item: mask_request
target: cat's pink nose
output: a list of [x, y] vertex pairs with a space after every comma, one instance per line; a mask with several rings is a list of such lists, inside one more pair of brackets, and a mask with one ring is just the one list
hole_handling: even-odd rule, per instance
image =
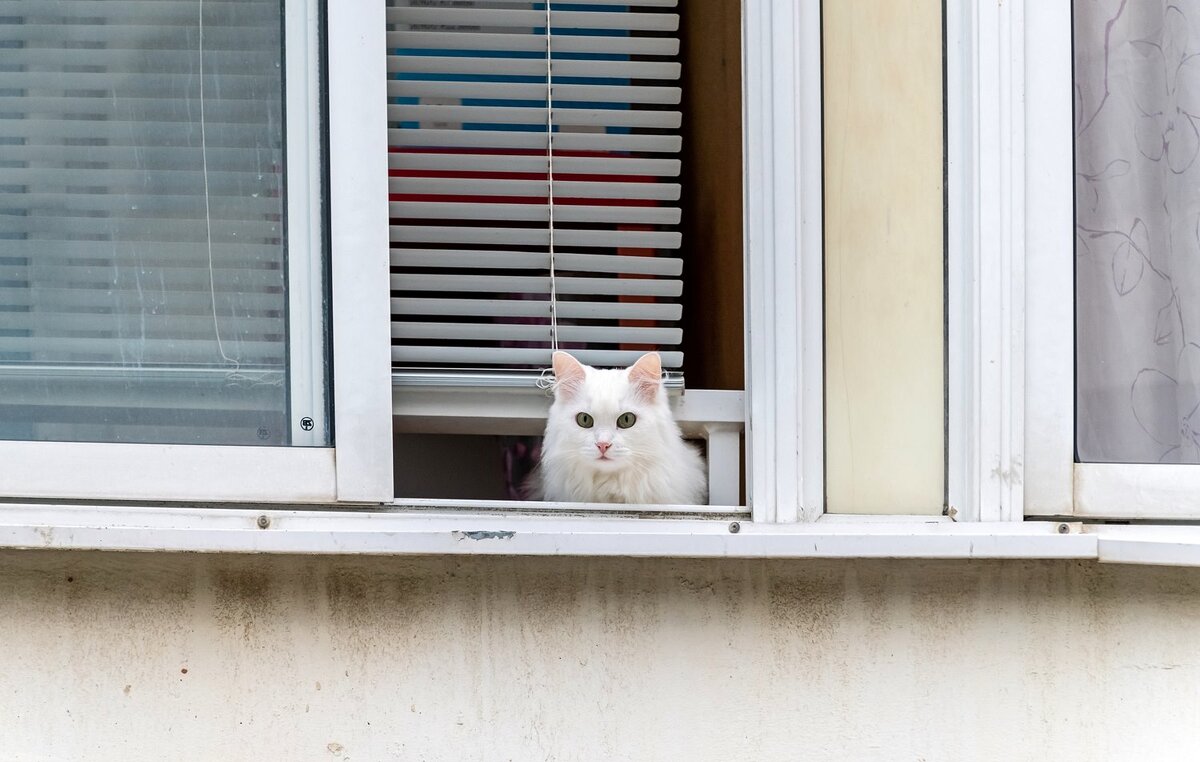
[[611, 442], [596, 442], [596, 446], [600, 452], [602, 458], [604, 457], [611, 446]]

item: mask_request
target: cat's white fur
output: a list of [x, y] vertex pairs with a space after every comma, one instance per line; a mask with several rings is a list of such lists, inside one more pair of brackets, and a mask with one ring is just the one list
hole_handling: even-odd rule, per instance
[[[550, 501], [696, 505], [707, 503], [707, 482], [704, 462], [695, 448], [683, 439], [671, 413], [661, 379], [661, 360], [656, 352], [645, 355], [627, 369], [596, 369], [582, 364], [569, 354], [561, 351], [554, 354], [554, 401], [549, 411], [540, 463], [530, 482], [533, 497]], [[627, 411], [638, 417], [630, 428], [618, 428], [617, 419]], [[575, 419], [579, 413], [588, 413], [594, 422], [590, 428], [581, 427]]]

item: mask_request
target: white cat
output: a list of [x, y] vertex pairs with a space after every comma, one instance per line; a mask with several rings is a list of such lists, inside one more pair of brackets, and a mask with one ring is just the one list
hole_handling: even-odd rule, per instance
[[553, 354], [554, 401], [549, 411], [540, 463], [529, 483], [534, 498], [552, 501], [692, 505], [707, 504], [707, 483], [704, 462], [695, 448], [684, 440], [671, 414], [662, 381], [661, 360], [657, 353], [648, 353], [627, 369], [596, 369], [582, 364], [568, 353], [560, 351]]

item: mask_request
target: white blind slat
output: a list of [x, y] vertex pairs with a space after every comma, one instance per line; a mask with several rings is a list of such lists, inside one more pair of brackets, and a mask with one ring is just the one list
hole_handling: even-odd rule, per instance
[[[485, 72], [495, 75], [503, 74], [545, 78], [547, 68], [545, 58], [482, 58], [462, 56], [430, 55], [389, 56], [387, 69], [391, 73], [416, 73], [437, 74], [444, 77], [454, 74], [478, 75]], [[649, 61], [593, 60], [556, 59], [550, 64], [553, 77], [622, 78], [645, 80], [678, 80], [681, 73], [680, 64], [673, 62]]]
[[[535, 276], [439, 274], [406, 274], [392, 276], [392, 289], [398, 291], [452, 292], [468, 292], [550, 294], [550, 277]], [[681, 293], [681, 280], [634, 278], [598, 278], [557, 276], [554, 281], [559, 295], [613, 296], [653, 296], [676, 297]]]
[[[43, 74], [65, 72], [78, 72], [103, 74], [115, 77], [132, 74], [139, 75], [149, 72], [156, 72], [165, 76], [194, 74], [197, 68], [198, 56], [195, 50], [165, 50], [102, 48], [93, 46], [76, 48], [28, 47], [11, 47], [3, 49], [5, 65], [25, 67], [29, 74]], [[246, 49], [238, 52], [236, 60], [227, 63], [206, 56], [205, 71], [220, 71], [238, 76], [247, 76], [249, 72], [263, 72], [274, 68], [279, 56], [269, 51]], [[172, 4], [187, 7], [184, 3], [172, 2]], [[96, 0], [83, 0], [92, 4]], [[269, 79], [269, 75], [259, 75]]]
[[[515, 131], [414, 129], [416, 130], [389, 130], [389, 141], [392, 146], [403, 147], [474, 148], [509, 149], [547, 149], [547, 140], [544, 132]], [[560, 151], [583, 151], [675, 153], [681, 150], [682, 141], [679, 135], [590, 133], [557, 133], [554, 137], [555, 148]]]
[[[12, 234], [45, 237], [56, 239], [84, 236], [102, 236], [114, 239], [152, 242], [184, 239], [205, 240], [211, 224], [202, 219], [202, 210], [196, 219], [167, 219], [159, 217], [125, 218], [112, 216], [98, 217], [71, 217], [58, 214], [45, 214], [29, 216], [0, 214], [0, 234]], [[225, 220], [219, 231], [213, 231], [213, 241], [260, 241], [267, 238], [277, 238], [283, 233], [279, 222], [248, 222], [240, 220]]]
[[[604, 6], [618, 6], [624, 9], [629, 7], [646, 8], [674, 8], [678, 6], [679, 0], [566, 0], [562, 2], [555, 2], [554, 6], [560, 8], [580, 5], [589, 7]], [[472, 7], [485, 8], [489, 6], [502, 5], [506, 7], [518, 5], [530, 7], [538, 7], [525, 0], [467, 0]], [[391, 0], [388, 7], [397, 8], [404, 8], [412, 6], [426, 7], [430, 5], [429, 0]], [[458, 2], [462, 5], [462, 0], [440, 0], [444, 4], [450, 2]]]
[[[547, 205], [531, 204], [487, 204], [444, 202], [393, 202], [390, 206], [392, 216], [422, 219], [495, 220], [549, 222], [551, 209]], [[592, 206], [554, 204], [553, 209], [554, 219], [559, 223], [576, 222], [608, 222], [629, 224], [676, 225], [680, 219], [680, 209], [673, 207]]]
[[[147, 48], [154, 50], [196, 51], [196, 29], [192, 25], [174, 24], [160, 25], [151, 23], [133, 24], [98, 24], [83, 18], [80, 23], [0, 23], [0, 42], [17, 43], [49, 47], [76, 48], [88, 44], [98, 47], [133, 51]], [[206, 27], [205, 42], [205, 54], [235, 53], [240, 49], [261, 49], [264, 35], [272, 31], [269, 26], [256, 27], [238, 22], [224, 26], [218, 25], [214, 16], [212, 25]], [[195, 23], [195, 6], [191, 24]]]
[[[388, 168], [450, 171], [507, 172], [544, 172], [549, 169], [546, 156], [494, 155], [483, 154], [402, 152], [389, 154]], [[680, 175], [681, 163], [676, 159], [616, 157], [611, 156], [555, 156], [554, 163], [556, 174], [631, 175], [662, 177], [674, 177]]]
[[[392, 346], [392, 358], [394, 363], [423, 365], [436, 367], [445, 364], [474, 365], [480, 363], [488, 365], [525, 365], [537, 367], [547, 367], [551, 364], [552, 348], [504, 347], [426, 346]], [[571, 352], [582, 362], [596, 366], [623, 366], [632, 364], [643, 354], [643, 350], [608, 350], [571, 348]], [[683, 353], [675, 351], [662, 351], [662, 365], [667, 368], [677, 368], [682, 365]]]
[[[393, 323], [392, 337], [399, 339], [484, 341], [531, 341], [550, 342], [552, 328], [548, 325], [534, 325], [518, 323], [455, 323], [407, 322]], [[677, 345], [682, 339], [682, 331], [677, 328], [590, 326], [559, 326], [558, 333], [560, 341], [607, 344], [635, 343], [646, 344]]]
[[[131, 200], [124, 196], [105, 193], [44, 193], [0, 193], [0, 210], [10, 211], [39, 212], [55, 216], [91, 216], [97, 221], [121, 217], [198, 218], [204, 215], [204, 198], [199, 196], [175, 195], [154, 196]], [[210, 210], [214, 202], [225, 205], [221, 213], [230, 219], [260, 220], [278, 210], [278, 201], [273, 199], [238, 198], [232, 199], [210, 200]], [[94, 217], [96, 212], [106, 212], [106, 217]]]
[[[129, 118], [157, 120], [168, 122], [187, 122], [194, 117], [195, 105], [181, 99], [133, 97], [127, 98], [63, 96], [22, 96], [21, 101], [22, 110], [30, 120], [40, 119], [44, 115], [64, 116], [102, 120], [113, 118]], [[265, 121], [270, 115], [271, 105], [254, 98], [215, 101], [211, 106], [206, 105], [206, 123], [256, 124]]]
[[[395, 122], [444, 123], [460, 123], [527, 125], [545, 125], [546, 107], [475, 106], [428, 104], [409, 105], [392, 105], [388, 107], [388, 119]], [[560, 127], [615, 127], [666, 129], [678, 129], [681, 125], [681, 113], [677, 111], [655, 110], [634, 110], [614, 108], [563, 108], [556, 111], [555, 124]]]
[[[392, 315], [459, 316], [550, 318], [550, 304], [547, 300], [424, 298], [392, 298]], [[557, 305], [557, 313], [561, 318], [584, 320], [612, 320], [677, 321], [682, 313], [680, 305], [668, 303], [564, 301]]]
[[[130, 352], [127, 338], [123, 336], [108, 339], [91, 335], [75, 337], [37, 335], [28, 337], [0, 337], [0, 355], [28, 354], [34, 361], [43, 356], [51, 358], [69, 354], [79, 362], [107, 362], [114, 356], [136, 357], [139, 363], [168, 362], [174, 364], [205, 363], [209, 357], [223, 350], [212, 337], [196, 339], [175, 335], [165, 339], [157, 339], [138, 336], [138, 346], [134, 352]], [[246, 366], [278, 366], [284, 359], [284, 348], [279, 341], [252, 341], [238, 340], [230, 342], [230, 349], [237, 351]]]
[[[541, 10], [497, 9], [481, 4], [477, 7], [463, 8], [448, 6], [432, 7], [412, 6], [387, 8], [387, 21], [392, 24], [414, 26], [431, 26], [514, 27], [526, 30], [546, 25], [546, 12]], [[552, 8], [550, 15], [552, 30], [569, 29], [670, 32], [678, 30], [679, 20], [678, 14], [664, 13], [635, 13], [604, 11], [571, 11]]]
[[[475, 98], [515, 100], [545, 100], [547, 93], [545, 83], [452, 82], [448, 81], [401, 81], [391, 80], [388, 84], [388, 95], [395, 97]], [[604, 103], [677, 105], [680, 101], [682, 91], [677, 87], [651, 86], [623, 86], [603, 84], [553, 84], [549, 90], [553, 101], [584, 101]]]
[[[0, 15], [27, 24], [33, 22], [66, 24], [79, 23], [111, 25], [115, 22], [130, 25], [144, 26], [149, 19], [156, 27], [177, 26], [194, 26], [197, 17], [195, 6], [176, 0], [75, 0], [0, 0]], [[270, 29], [278, 24], [278, 10], [265, 3], [243, 3], [236, 0], [205, 0], [205, 22], [208, 30], [230, 25], [245, 26], [253, 25]]]
[[[544, 228], [458, 227], [419, 225], [392, 226], [390, 238], [393, 243], [489, 244], [538, 246], [548, 247], [550, 243], [550, 232]], [[555, 240], [558, 245], [579, 247], [677, 249], [682, 244], [679, 232], [630, 230], [621, 229], [607, 230], [555, 229]]]
[[[139, 290], [135, 281], [129, 287], [103, 289], [94, 283], [84, 287], [66, 287], [39, 285], [14, 287], [0, 286], [0, 298], [8, 311], [27, 308], [29, 312], [56, 313], [71, 312], [91, 314], [96, 326], [117, 322], [117, 316], [128, 313], [135, 314], [142, 310], [153, 312], [169, 310], [174, 314], [193, 316], [207, 325], [220, 322], [213, 319], [213, 289], [196, 290], [153, 288]], [[217, 291], [218, 314], [236, 319], [242, 317], [261, 317], [284, 314], [278, 293]], [[74, 359], [61, 361], [74, 363]]]
[[[195, 146], [196, 135], [187, 122], [115, 119], [100, 121], [39, 115], [35, 118], [0, 118], [0, 137], [21, 139], [24, 145], [60, 144], [64, 141], [92, 141], [87, 144], [131, 146]], [[206, 130], [207, 146], [212, 148], [254, 145], [254, 139], [262, 127], [251, 124], [210, 124]]]
[[[545, 52], [546, 44], [543, 37], [531, 34], [492, 34], [462, 31], [394, 31], [386, 34], [388, 48], [404, 48], [485, 52], [497, 51], [516, 52]], [[581, 54], [655, 56], [677, 56], [679, 51], [679, 39], [662, 37], [628, 37], [572, 35], [557, 37], [552, 43], [552, 52], [560, 54]]]
[[[209, 172], [238, 173], [267, 162], [277, 161], [282, 157], [252, 148], [213, 146], [202, 152], [198, 147], [180, 146], [91, 145], [42, 145], [25, 143], [18, 151], [0, 146], [0, 161], [42, 164], [51, 161], [79, 163], [84, 162], [93, 166], [101, 164], [108, 170], [138, 170], [149, 164], [163, 171], [187, 171], [206, 158]], [[202, 184], [203, 174], [196, 173], [197, 177]], [[260, 175], [257, 171], [249, 174]]]
[[[390, 263], [395, 267], [501, 269], [524, 269], [549, 270], [549, 252], [486, 250], [411, 249], [393, 249]], [[677, 258], [586, 254], [557, 251], [554, 258], [559, 272], [621, 273], [678, 277], [682, 271], [682, 260]]]
[[[424, 195], [534, 197], [547, 198], [547, 183], [543, 180], [519, 180], [479, 178], [427, 177], [405, 177], [390, 179], [389, 188], [391, 193]], [[679, 201], [681, 189], [679, 183], [653, 182], [590, 182], [557, 180], [552, 183], [555, 199], [608, 199], [634, 201]]]

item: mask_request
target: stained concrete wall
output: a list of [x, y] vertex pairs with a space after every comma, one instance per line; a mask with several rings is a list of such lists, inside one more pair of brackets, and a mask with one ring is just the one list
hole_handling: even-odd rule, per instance
[[1100, 566], [1087, 562], [784, 562], [549, 559], [369, 559], [10, 552], [0, 555], [0, 757], [6, 760], [602, 760], [753, 760], [1192, 759], [1200, 747], [1200, 571]]

